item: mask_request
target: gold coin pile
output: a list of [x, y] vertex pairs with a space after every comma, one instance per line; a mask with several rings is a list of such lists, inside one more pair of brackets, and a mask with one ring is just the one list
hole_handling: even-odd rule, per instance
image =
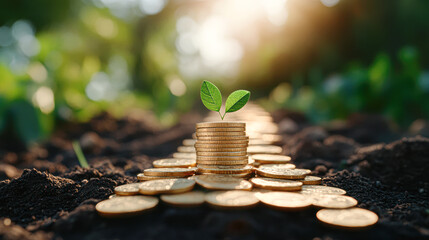
[[[239, 122], [203, 122], [196, 125], [196, 140], [194, 148], [195, 149], [197, 166], [197, 174], [205, 174], [224, 175], [226, 174], [239, 177], [249, 175], [253, 172], [253, 168], [247, 165], [248, 161], [247, 149], [248, 145], [248, 138], [245, 131], [245, 123]], [[179, 151], [186, 149], [178, 149]]]
[[[282, 155], [282, 148], [273, 144], [281, 142], [281, 136], [277, 134], [278, 128], [268, 113], [256, 105], [250, 104], [245, 107], [245, 113], [232, 113], [227, 117], [234, 122], [205, 122], [197, 124], [194, 139], [185, 139], [172, 158], [154, 160], [153, 167], [137, 175], [137, 179], [144, 182], [121, 185], [114, 188], [115, 195], [97, 204], [96, 208], [101, 216], [110, 217], [134, 215], [155, 207], [159, 200], [152, 195], [160, 195], [160, 199], [168, 205], [178, 207], [195, 207], [206, 203], [215, 208], [238, 209], [254, 207], [260, 203], [272, 208], [289, 211], [297, 211], [311, 206], [322, 209], [317, 212], [316, 217], [322, 222], [327, 225], [345, 228], [364, 228], [375, 224], [378, 220], [378, 216], [374, 212], [356, 207], [358, 203], [353, 197], [345, 196], [346, 191], [339, 188], [321, 185], [322, 179], [316, 176], [310, 176], [311, 171], [307, 169], [298, 169], [291, 161], [291, 157]], [[210, 115], [205, 121], [214, 120]], [[206, 191], [192, 190], [196, 187]], [[149, 195], [140, 197], [136, 194]]]

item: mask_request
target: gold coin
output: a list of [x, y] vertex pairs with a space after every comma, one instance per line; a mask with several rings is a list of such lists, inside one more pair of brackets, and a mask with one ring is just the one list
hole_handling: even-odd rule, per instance
[[245, 145], [247, 146], [250, 140], [244, 139], [241, 140], [200, 140], [196, 141], [195, 146], [202, 145], [214, 145], [214, 144], [220, 147], [234, 147], [234, 145]]
[[137, 179], [140, 181], [146, 181], [162, 179], [170, 179], [185, 178], [183, 177], [179, 177], [163, 176], [147, 176], [143, 174], [145, 173], [140, 173], [137, 175]]
[[199, 128], [229, 128], [227, 127], [236, 128], [245, 128], [246, 124], [242, 122], [229, 122], [223, 121], [225, 122], [207, 122], [197, 123], [196, 126], [197, 130]]
[[142, 196], [125, 196], [121, 197], [117, 197], [102, 201], [98, 203], [95, 207], [99, 215], [106, 217], [117, 217], [124, 216], [137, 215], [145, 211], [153, 208], [157, 205], [159, 201], [156, 197]]
[[173, 153], [173, 158], [184, 159], [196, 159], [196, 153], [187, 153], [175, 152], [177, 153]]
[[326, 208], [348, 208], [353, 207], [357, 205], [357, 200], [351, 197], [342, 195], [313, 195], [312, 198], [312, 204], [317, 207]]
[[138, 194], [139, 190], [139, 187], [141, 183], [131, 183], [129, 184], [121, 185], [114, 188], [114, 190], [115, 194], [125, 196], [135, 195]]
[[264, 192], [260, 193], [255, 194], [258, 199], [266, 205], [278, 208], [289, 210], [296, 210], [305, 208], [310, 206], [312, 203], [311, 197], [299, 194], [300, 193], [280, 192], [268, 192], [262, 193]]
[[197, 147], [193, 150], [195, 151], [195, 149], [197, 153], [200, 152], [245, 152], [247, 151], [247, 147], [235, 148], [219, 148], [215, 145], [214, 145], [211, 147], [205, 148]]
[[197, 168], [204, 168], [209, 169], [213, 168], [222, 169], [241, 169], [247, 166], [247, 164], [233, 165], [224, 165], [208, 164], [199, 164], [198, 163]]
[[359, 208], [351, 208], [347, 209], [323, 209], [318, 211], [316, 215], [320, 221], [333, 226], [347, 228], [365, 228], [376, 224], [378, 220], [378, 216], [373, 212], [365, 209]]
[[278, 154], [282, 153], [283, 150], [282, 147], [272, 145], [269, 145], [265, 146], [249, 146], [248, 148], [248, 152], [251, 154]]
[[299, 181], [303, 183], [305, 185], [317, 185], [321, 184], [322, 179], [320, 177], [314, 176], [306, 176], [304, 179], [300, 180]]
[[[264, 146], [266, 145], [270, 145], [274, 143], [272, 142], [271, 142], [264, 140], [260, 139], [256, 139], [252, 138], [253, 139], [249, 139], [249, 145], [254, 146], [264, 145]], [[250, 133], [249, 134], [250, 136]]]
[[183, 140], [182, 144], [185, 146], [194, 146], [196, 142], [196, 139], [186, 139], [184, 140]]
[[192, 190], [195, 184], [195, 181], [190, 179], [166, 179], [164, 180], [155, 180], [147, 181], [142, 183], [139, 188], [139, 192], [142, 194], [149, 195], [164, 194], [181, 193], [186, 192]]
[[246, 167], [239, 169], [232, 169], [234, 168], [228, 169], [209, 168], [199, 168], [197, 169], [197, 173], [203, 174], [206, 173], [225, 174], [234, 174], [247, 173], [251, 173], [253, 170], [253, 168], [249, 166], [246, 166]]
[[259, 178], [254, 178], [250, 179], [250, 182], [252, 182], [254, 186], [261, 188], [273, 190], [278, 191], [300, 191], [303, 184], [301, 182], [290, 180], [282, 179], [262, 178], [257, 177]]
[[283, 139], [283, 136], [276, 134], [272, 134], [266, 133], [262, 135], [262, 140], [263, 140], [274, 143], [281, 143]]
[[198, 132], [196, 133], [197, 139], [200, 137], [212, 137], [223, 136], [221, 137], [228, 136], [246, 136], [246, 133], [244, 132]]
[[245, 161], [243, 160], [248, 161], [248, 156], [198, 156], [197, 159], [197, 163], [200, 163], [201, 159], [203, 161]]
[[240, 148], [245, 148], [247, 149], [248, 144], [219, 144], [215, 143], [211, 144], [204, 144], [196, 143], [195, 146], [196, 149], [218, 149], [227, 150], [233, 148], [231, 149]]
[[219, 191], [208, 193], [205, 198], [206, 202], [213, 206], [217, 207], [226, 208], [235, 208], [233, 209], [251, 207], [257, 205], [259, 201], [258, 198], [256, 198], [254, 193], [249, 191], [243, 191], [236, 190], [232, 191]]
[[198, 175], [195, 177], [195, 181], [201, 186], [208, 189], [217, 190], [251, 190], [252, 186], [252, 184], [248, 181], [231, 176], [225, 175], [210, 174], [208, 175]]
[[195, 167], [196, 165], [196, 160], [194, 159], [181, 159], [170, 158], [166, 159], [162, 159], [156, 160], [153, 162], [153, 166], [156, 168], [182, 168]]
[[204, 203], [205, 199], [205, 195], [203, 192], [199, 191], [191, 191], [191, 192], [169, 195], [161, 195], [161, 200], [166, 203], [171, 205], [185, 207], [202, 205]]
[[110, 195], [108, 199], [111, 199], [117, 197], [122, 197], [122, 196], [114, 194]]
[[154, 176], [173, 177], [183, 177], [190, 176], [194, 174], [196, 169], [194, 168], [150, 168], [144, 170], [144, 174], [147, 176]]
[[197, 143], [200, 141], [248, 141], [249, 139], [249, 137], [247, 136], [202, 136], [197, 138]]
[[287, 163], [285, 164], [269, 164], [259, 165], [259, 168], [272, 168], [289, 169], [293, 169], [297, 167], [293, 164]]
[[195, 153], [196, 151], [195, 147], [189, 146], [179, 146], [177, 149], [178, 152], [185, 153]]
[[273, 168], [269, 168], [261, 166], [261, 167], [255, 169], [256, 173], [260, 176], [268, 177], [272, 178], [291, 179], [304, 179], [306, 175], [310, 174], [311, 172], [310, 170], [306, 169], [287, 169]]
[[223, 161], [204, 160], [197, 160], [198, 165], [199, 164], [206, 165], [222, 165], [226, 166], [233, 165], [246, 165], [248, 164], [248, 160], [244, 160], [230, 161], [226, 160], [226, 161], [221, 160]]
[[301, 188], [303, 189], [299, 192], [302, 194], [309, 195], [342, 195], [346, 194], [346, 191], [342, 189], [334, 187], [325, 186], [317, 185], [305, 185]]
[[255, 161], [255, 162], [263, 164], [273, 164], [286, 163], [292, 160], [291, 159], [289, 156], [282, 155], [264, 154], [255, 154], [250, 157]]
[[210, 132], [245, 132], [245, 128], [238, 128], [231, 127], [227, 128], [197, 128], [196, 131], [197, 133]]
[[247, 154], [246, 150], [241, 152], [197, 152], [197, 157], [202, 156], [246, 156]]

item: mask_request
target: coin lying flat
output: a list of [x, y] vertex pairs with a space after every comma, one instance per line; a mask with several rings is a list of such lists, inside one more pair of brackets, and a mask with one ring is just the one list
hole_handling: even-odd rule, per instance
[[298, 181], [300, 181], [305, 185], [317, 185], [321, 184], [322, 179], [320, 177], [314, 176], [306, 176], [304, 179], [300, 180]]
[[207, 122], [197, 123], [196, 126], [197, 130], [199, 128], [220, 128], [231, 127], [235, 128], [237, 127], [241, 128], [245, 128], [246, 124], [242, 122], [228, 122], [224, 121], [226, 122]]
[[196, 166], [196, 160], [194, 159], [183, 159], [170, 158], [166, 159], [162, 159], [156, 160], [153, 162], [153, 166], [156, 168], [185, 168], [192, 167]]
[[245, 128], [241, 128], [227, 127], [220, 127], [218, 128], [197, 128], [196, 131], [197, 133], [208, 132], [245, 132]]
[[183, 140], [182, 144], [185, 146], [194, 146], [196, 142], [196, 139], [186, 139], [184, 140]]
[[256, 198], [254, 193], [249, 191], [243, 191], [235, 190], [233, 191], [219, 191], [208, 193], [205, 198], [206, 202], [213, 206], [217, 207], [226, 208], [245, 208], [255, 206], [260, 201]]
[[124, 197], [119, 195], [113, 194], [111, 195], [110, 195], [108, 199], [110, 199], [118, 197]]
[[246, 156], [247, 154], [247, 152], [246, 151], [236, 152], [231, 152], [227, 151], [229, 152], [197, 152], [197, 157], [200, 156]]
[[268, 177], [272, 178], [291, 179], [304, 179], [306, 175], [310, 174], [311, 172], [310, 170], [306, 169], [289, 169], [271, 168], [267, 168], [262, 166], [260, 167], [255, 169], [256, 173], [260, 176]]
[[269, 164], [259, 165], [259, 168], [263, 169], [264, 168], [271, 168], [288, 169], [294, 169], [297, 167], [293, 164], [287, 163], [285, 164]]
[[250, 139], [249, 141], [249, 145], [255, 146], [260, 145], [268, 145], [273, 144], [273, 142], [265, 141], [267, 140], [257, 139]]
[[199, 136], [197, 140], [197, 142], [201, 140], [204, 141], [248, 141], [249, 139], [249, 137], [247, 136]]
[[123, 216], [136, 215], [141, 213], [146, 210], [152, 209], [158, 204], [159, 200], [155, 197], [143, 196], [124, 196], [122, 197], [117, 197], [102, 201], [98, 203], [95, 207], [99, 215], [106, 217], [118, 217]]
[[232, 149], [239, 148], [246, 148], [246, 150], [248, 145], [247, 143], [237, 144], [238, 143], [231, 144], [205, 143], [196, 143], [195, 146], [196, 149], [221, 149], [225, 151], [232, 151], [229, 149], [234, 148]]
[[144, 172], [145, 176], [153, 176], [172, 177], [183, 177], [190, 176], [194, 174], [196, 169], [194, 168], [148, 168], [150, 169], [145, 169]]
[[197, 131], [196, 134], [197, 138], [202, 137], [206, 137], [227, 136], [246, 136], [246, 132], [243, 131], [239, 132], [201, 132]]
[[282, 147], [271, 145], [268, 145], [264, 146], [249, 146], [248, 148], [248, 152], [251, 154], [278, 154], [282, 153], [283, 150]]
[[186, 192], [192, 190], [195, 184], [195, 181], [190, 179], [166, 179], [164, 180], [155, 180], [147, 181], [142, 183], [139, 188], [139, 192], [142, 194], [149, 195], [164, 194], [181, 193]]
[[169, 195], [161, 195], [161, 200], [166, 203], [171, 205], [178, 206], [188, 207], [189, 206], [197, 206], [203, 204], [205, 200], [205, 195], [203, 192], [199, 191], [191, 191], [191, 192]]
[[243, 168], [232, 168], [228, 169], [222, 168], [224, 169], [214, 168], [203, 168], [199, 167], [197, 171], [197, 173], [203, 174], [206, 173], [225, 174], [235, 174], [248, 173], [252, 173], [253, 169], [251, 166], [247, 166]]
[[197, 175], [195, 178], [196, 183], [205, 188], [215, 190], [249, 190], [252, 188], [252, 184], [248, 181], [231, 176], [227, 175], [209, 174], [211, 175]]
[[245, 152], [247, 151], [247, 147], [235, 148], [216, 148], [218, 147], [214, 145], [213, 147], [203, 148], [199, 147], [195, 147], [194, 150], [195, 151], [198, 153], [199, 152], [233, 152]]
[[114, 188], [114, 190], [115, 194], [125, 196], [135, 195], [138, 194], [139, 190], [139, 187], [141, 183], [131, 183], [129, 184], [121, 185]]
[[196, 159], [196, 153], [187, 153], [175, 152], [177, 153], [173, 153], [173, 158], [184, 159]]
[[289, 156], [282, 155], [264, 154], [255, 154], [250, 157], [255, 161], [255, 162], [263, 164], [276, 164], [287, 163], [292, 160], [291, 159]]
[[163, 176], [147, 176], [143, 173], [139, 173], [137, 176], [137, 179], [140, 181], [147, 181], [154, 180], [165, 179], [169, 179], [186, 178], [184, 177], [179, 177]]
[[378, 220], [378, 216], [373, 212], [365, 209], [359, 208], [351, 208], [347, 209], [322, 209], [317, 212], [316, 216], [320, 221], [333, 226], [347, 228], [365, 228], [374, 225]]
[[300, 209], [305, 208], [311, 205], [312, 203], [311, 197], [299, 194], [300, 193], [280, 192], [261, 192], [255, 194], [258, 199], [265, 204], [269, 206], [275, 207], [283, 209], [293, 210], [296, 209], [296, 210]]
[[297, 181], [282, 179], [262, 178], [253, 178], [249, 180], [251, 181], [255, 187], [256, 187], [278, 191], [300, 191], [303, 184], [301, 182]]
[[194, 147], [190, 146], [179, 146], [177, 149], [178, 152], [187, 153], [195, 153], [196, 151]]
[[312, 204], [317, 207], [326, 208], [348, 208], [353, 207], [357, 205], [357, 200], [351, 197], [342, 195], [313, 195], [312, 198]]
[[204, 140], [198, 139], [200, 140], [196, 141], [195, 146], [200, 145], [198, 144], [204, 145], [208, 145], [208, 144], [212, 145], [215, 144], [219, 146], [220, 147], [228, 147], [226, 146], [234, 147], [235, 144], [243, 144], [247, 145], [249, 144], [249, 140], [248, 139], [230, 140]]
[[326, 195], [342, 195], [346, 194], [346, 191], [342, 189], [334, 187], [325, 186], [317, 185], [303, 185], [302, 189], [300, 192], [301, 194], [312, 195], [321, 195], [319, 194]]
[[247, 164], [233, 165], [225, 165], [207, 164], [198, 164], [197, 167], [198, 168], [213, 169], [211, 168], [222, 169], [241, 169], [247, 166]]
[[248, 156], [198, 156], [197, 158], [197, 162], [198, 164], [201, 160], [204, 161], [245, 161], [243, 160], [248, 161]]
[[230, 160], [232, 161], [226, 160], [204, 160], [198, 159], [197, 162], [198, 164], [209, 165], [222, 165], [226, 166], [231, 165], [247, 165], [248, 161], [247, 159], [239, 160]]

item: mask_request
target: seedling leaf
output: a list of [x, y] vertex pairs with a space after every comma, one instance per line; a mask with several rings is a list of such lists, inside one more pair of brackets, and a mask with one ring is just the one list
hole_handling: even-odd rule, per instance
[[210, 82], [206, 81], [204, 81], [201, 88], [200, 93], [201, 99], [204, 105], [210, 110], [214, 111], [219, 112], [222, 104], [222, 98], [221, 94], [219, 90], [215, 85]]
[[78, 141], [74, 141], [72, 142], [73, 148], [74, 150], [79, 162], [81, 166], [81, 167], [85, 168], [89, 168], [89, 166]]
[[234, 112], [242, 108], [248, 101], [250, 97], [250, 92], [246, 90], [239, 90], [235, 91], [229, 95], [226, 101], [225, 114], [229, 112]]

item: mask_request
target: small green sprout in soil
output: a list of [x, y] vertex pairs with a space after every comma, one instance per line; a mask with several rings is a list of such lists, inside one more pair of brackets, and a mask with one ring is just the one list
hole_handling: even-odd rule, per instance
[[79, 162], [81, 166], [81, 167], [85, 168], [89, 168], [88, 162], [87, 161], [85, 157], [78, 141], [73, 141], [72, 145]]
[[226, 114], [237, 111], [243, 107], [248, 101], [250, 97], [250, 92], [246, 90], [239, 90], [235, 91], [229, 95], [226, 101], [225, 109], [225, 113], [222, 115], [220, 111], [222, 104], [222, 96], [220, 90], [212, 83], [207, 81], [203, 81], [202, 86], [200, 92], [201, 99], [204, 105], [210, 110], [218, 112], [222, 120], [223, 120]]

